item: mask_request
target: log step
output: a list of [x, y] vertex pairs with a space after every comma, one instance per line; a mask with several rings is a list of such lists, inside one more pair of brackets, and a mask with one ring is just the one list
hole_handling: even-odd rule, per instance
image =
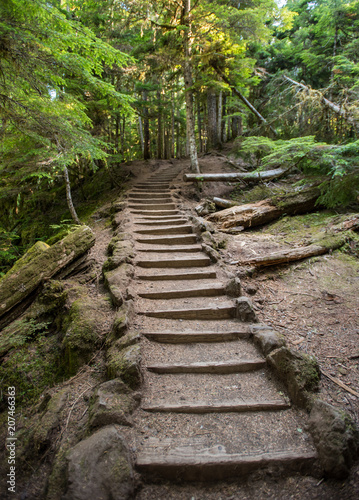
[[278, 411], [290, 408], [290, 404], [283, 400], [247, 401], [245, 402], [240, 400], [225, 403], [220, 401], [219, 403], [213, 402], [209, 403], [205, 402], [181, 403], [169, 403], [146, 405], [142, 405], [142, 410], [150, 412], [193, 413], [199, 414], [208, 413], [248, 412], [267, 411]]
[[150, 299], [168, 299], [175, 298], [198, 297], [215, 296], [224, 295], [225, 291], [224, 286], [220, 283], [215, 283], [208, 286], [195, 288], [191, 289], [192, 288], [181, 290], [165, 290], [145, 292], [139, 292], [138, 295], [143, 298]]
[[136, 242], [141, 243], [162, 244], [167, 245], [190, 244], [195, 244], [197, 241], [197, 237], [193, 233], [188, 235], [169, 236], [155, 237], [157, 238], [151, 237], [146, 238], [140, 237], [136, 238]]
[[177, 218], [179, 219], [175, 219], [155, 220], [144, 220], [142, 219], [133, 223], [136, 225], [144, 225], [148, 226], [157, 225], [182, 225], [187, 223], [188, 221], [187, 220], [182, 218]]
[[173, 319], [191, 319], [202, 320], [221, 319], [225, 319], [234, 318], [236, 310], [234, 305], [220, 305], [220, 306], [204, 308], [189, 308], [166, 310], [161, 310], [141, 312], [138, 313], [150, 317]]
[[[148, 193], [149, 191], [148, 187], [134, 187], [131, 191], [131, 193], [135, 193], [139, 194], [144, 193]], [[164, 187], [166, 188], [157, 188], [153, 191], [156, 193], [164, 194], [168, 194], [171, 192], [168, 187]]]
[[[130, 192], [129, 195], [130, 198], [143, 199], [148, 199], [146, 198], [152, 199], [159, 198], [159, 199], [168, 197], [170, 194], [170, 192], [166, 192], [168, 191], [164, 192], [143, 192], [139, 193], [135, 192]], [[165, 195], [168, 193], [168, 196]]]
[[144, 188], [148, 190], [152, 190], [151, 189], [155, 190], [160, 189], [164, 189], [169, 190], [169, 183], [167, 182], [161, 183], [157, 183], [150, 182], [146, 183], [138, 184], [134, 187], [139, 188]]
[[165, 247], [155, 246], [157, 245], [149, 247], [143, 248], [138, 248], [137, 251], [142, 252], [151, 252], [162, 253], [177, 252], [182, 253], [201, 252], [203, 248], [199, 245], [176, 246]]
[[157, 373], [175, 374], [178, 373], [208, 373], [221, 374], [236, 373], [255, 370], [263, 368], [266, 366], [266, 361], [262, 359], [254, 359], [248, 360], [232, 360], [220, 362], [202, 362], [188, 363], [164, 364], [148, 365], [147, 370]]
[[189, 272], [191, 271], [183, 273], [172, 273], [159, 274], [139, 275], [136, 277], [140, 280], [160, 281], [179, 280], [188, 280], [207, 279], [211, 279], [216, 278], [216, 271], [202, 271]]
[[172, 226], [168, 225], [163, 227], [146, 229], [136, 229], [135, 232], [137, 234], [159, 235], [178, 234], [188, 234], [192, 233], [192, 226], [190, 225], [183, 225], [179, 227], [177, 226]]
[[177, 220], [184, 220], [182, 215], [179, 214], [175, 215], [143, 215], [142, 217], [138, 217], [136, 218], [137, 220], [148, 221], [154, 221], [152, 222], [159, 221], [164, 221]]
[[224, 447], [220, 445], [216, 445], [209, 448], [194, 449], [190, 447], [179, 447], [172, 449], [168, 446], [159, 446], [143, 448], [137, 456], [136, 467], [139, 472], [151, 475], [159, 475], [166, 478], [184, 481], [212, 481], [233, 478], [237, 479], [241, 476], [246, 476], [254, 471], [274, 468], [281, 471], [292, 470], [310, 473], [317, 457], [315, 451], [280, 451], [246, 455], [240, 454], [227, 454]]
[[179, 213], [178, 209], [174, 210], [141, 210], [137, 209], [139, 210], [131, 210], [132, 214], [137, 215], [144, 215], [163, 216], [169, 216], [178, 215]]
[[128, 196], [128, 202], [131, 203], [135, 203], [153, 205], [171, 203], [173, 203], [173, 199], [169, 196], [164, 196], [160, 198], [147, 197], [143, 197], [140, 199], [134, 198], [130, 196], [129, 198]]
[[168, 258], [153, 260], [147, 259], [139, 259], [136, 263], [139, 267], [150, 268], [181, 268], [200, 267], [209, 266], [211, 263], [210, 259], [206, 256], [198, 255], [200, 256], [193, 256], [190, 258]]
[[170, 344], [184, 343], [217, 342], [232, 341], [249, 337], [250, 335], [249, 329], [244, 329], [240, 331], [214, 332], [209, 331], [203, 332], [148, 332], [143, 333], [144, 336], [150, 340], [162, 343], [172, 343]]
[[153, 210], [154, 208], [157, 210], [174, 210], [177, 206], [173, 203], [153, 204], [147, 204], [143, 203], [145, 204], [130, 204], [127, 206], [131, 209], [139, 209], [146, 210], [144, 209]]

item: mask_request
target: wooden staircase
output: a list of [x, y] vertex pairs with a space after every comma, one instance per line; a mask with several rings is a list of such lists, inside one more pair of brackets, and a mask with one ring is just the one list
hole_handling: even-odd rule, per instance
[[141, 406], [134, 415], [134, 427], [136, 438], [136, 464], [138, 471], [150, 478], [156, 477], [192, 481], [214, 480], [237, 477], [259, 469], [274, 468], [299, 471], [310, 470], [317, 456], [309, 437], [302, 432], [304, 417], [294, 408], [273, 379], [264, 359], [251, 341], [250, 324], [239, 321], [236, 317], [236, 299], [226, 295], [225, 288], [228, 277], [203, 251], [191, 225], [172, 197], [170, 186], [178, 173], [163, 170], [136, 186], [129, 194], [128, 205], [135, 243], [135, 276], [132, 284], [136, 294], [137, 313], [133, 327], [143, 335], [141, 343], [143, 379], [143, 398]]

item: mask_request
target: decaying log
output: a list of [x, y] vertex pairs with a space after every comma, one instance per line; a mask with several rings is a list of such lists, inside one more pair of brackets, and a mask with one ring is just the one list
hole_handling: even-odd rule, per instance
[[235, 202], [230, 200], [223, 199], [216, 197], [214, 197], [213, 200], [216, 206], [223, 208], [227, 208], [238, 205], [239, 204]]
[[240, 265], [251, 265], [257, 267], [267, 267], [299, 260], [327, 253], [332, 250], [340, 248], [345, 243], [346, 238], [342, 236], [338, 237], [327, 238], [310, 245], [296, 248], [288, 250], [284, 250], [261, 256], [253, 257], [240, 261]]
[[231, 228], [240, 227], [244, 229], [265, 224], [274, 220], [285, 214], [290, 215], [305, 213], [314, 209], [320, 193], [319, 189], [315, 187], [294, 194], [276, 198], [277, 199], [267, 199], [253, 203], [235, 206], [210, 215], [207, 220], [220, 224], [219, 230], [231, 232]]
[[24, 300], [37, 289], [44, 280], [49, 279], [76, 259], [87, 252], [92, 247], [95, 242], [95, 236], [89, 227], [85, 226], [81, 226], [61, 240], [50, 247], [43, 242], [39, 242], [33, 247], [20, 259], [15, 264], [0, 281], [0, 318]]
[[203, 181], [207, 182], [216, 181], [238, 181], [242, 180], [249, 181], [254, 181], [259, 182], [263, 180], [269, 180], [274, 178], [278, 178], [282, 176], [287, 173], [290, 169], [279, 168], [266, 171], [258, 172], [236, 173], [203, 174], [184, 174], [183, 180], [187, 182]]

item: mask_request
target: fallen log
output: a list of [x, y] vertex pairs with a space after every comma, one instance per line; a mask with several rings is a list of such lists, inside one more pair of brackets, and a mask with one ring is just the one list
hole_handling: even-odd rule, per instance
[[337, 249], [344, 245], [346, 241], [346, 237], [342, 235], [339, 237], [329, 237], [310, 245], [287, 250], [283, 250], [262, 256], [253, 257], [239, 261], [240, 265], [249, 265], [257, 267], [267, 267], [299, 260], [328, 253], [329, 251]]
[[21, 302], [27, 299], [29, 295], [33, 293], [43, 281], [52, 277], [76, 259], [84, 254], [92, 247], [95, 242], [95, 236], [89, 227], [85, 226], [81, 226], [61, 240], [51, 246], [43, 242], [38, 242], [21, 258], [16, 263], [0, 281], [0, 318], [2, 317]]
[[204, 182], [225, 181], [238, 181], [242, 180], [247, 181], [254, 181], [259, 182], [262, 180], [268, 180], [281, 177], [289, 171], [291, 167], [285, 169], [281, 168], [258, 172], [234, 173], [205, 174], [184, 174], [183, 179], [185, 182], [206, 181]]
[[319, 188], [315, 187], [294, 194], [275, 198], [262, 200], [258, 202], [235, 206], [210, 215], [207, 220], [220, 224], [219, 230], [231, 232], [231, 229], [239, 226], [244, 229], [265, 224], [274, 220], [285, 214], [290, 215], [305, 213], [314, 209], [320, 193]]

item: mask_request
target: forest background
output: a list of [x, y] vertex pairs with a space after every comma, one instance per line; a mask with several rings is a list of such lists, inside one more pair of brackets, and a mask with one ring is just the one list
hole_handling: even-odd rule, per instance
[[[321, 203], [328, 207], [344, 207], [356, 201], [359, 193], [358, 142], [359, 114], [359, 0], [291, 0], [281, 7], [274, 0], [170, 0], [166, 1], [72, 0], [1, 0], [0, 11], [0, 270], [1, 275], [37, 240], [55, 241], [61, 231], [82, 220], [109, 188], [122, 186], [121, 165], [137, 159], [190, 157], [192, 169], [199, 172], [197, 154], [221, 148], [225, 143], [234, 141], [234, 151], [250, 160], [253, 168], [297, 167], [307, 177], [320, 177]], [[82, 203], [78, 215], [72, 203], [71, 188]]]

